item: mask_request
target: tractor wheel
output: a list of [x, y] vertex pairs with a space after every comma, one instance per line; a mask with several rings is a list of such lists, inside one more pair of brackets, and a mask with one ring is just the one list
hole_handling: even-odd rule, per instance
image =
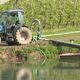
[[16, 31], [15, 38], [16, 45], [17, 44], [26, 44], [30, 43], [32, 39], [32, 35], [30, 30], [28, 28], [24, 27], [20, 28], [22, 29]]

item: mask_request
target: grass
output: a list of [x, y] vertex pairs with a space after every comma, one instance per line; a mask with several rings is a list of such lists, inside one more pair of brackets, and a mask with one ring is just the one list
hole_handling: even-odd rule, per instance
[[[80, 43], [80, 33], [71, 33], [71, 34], [57, 35], [52, 35], [44, 38], [47, 38], [57, 40], [61, 40], [70, 42], [71, 38], [74, 42], [75, 43]], [[43, 35], [56, 34], [69, 32], [76, 31], [80, 31], [80, 27], [76, 27], [72, 26], [74, 27], [71, 26], [64, 28], [51, 29], [47, 29], [45, 30], [44, 28], [42, 36]]]
[[1, 54], [7, 51], [8, 56], [9, 55], [8, 59], [7, 57], [2, 59], [1, 57], [0, 60], [0, 61], [4, 62], [2, 61], [9, 61], [10, 58], [10, 61], [16, 59], [17, 58], [21, 61], [27, 61], [29, 59], [37, 59], [35, 60], [42, 59], [46, 59], [44, 58], [49, 59], [54, 59], [58, 58], [58, 54], [61, 53], [66, 53], [71, 52], [75, 53], [79, 52], [79, 50], [75, 48], [64, 47], [64, 46], [57, 47], [50, 44], [35, 44], [37, 45], [33, 44], [32, 46], [26, 47], [19, 49], [11, 49], [11, 48], [7, 50], [3, 50]]
[[50, 29], [43, 29], [42, 32], [44, 35], [47, 34], [53, 34], [66, 32], [75, 31], [80, 31], [80, 27], [70, 26], [61, 28], [56, 28], [52, 29], [54, 28]]
[[74, 33], [76, 34], [72, 34], [60, 35], [47, 37], [46, 38], [57, 40], [61, 40], [70, 42], [71, 38], [74, 42], [76, 42], [80, 43], [79, 40], [80, 42], [80, 33]]
[[[63, 28], [49, 29], [43, 29], [41, 34], [43, 35], [56, 34], [69, 32], [76, 31], [80, 31], [80, 27], [74, 27], [76, 26], [71, 27], [73, 26], [70, 26]], [[71, 39], [75, 41], [73, 42], [76, 42], [80, 43], [80, 36], [79, 38], [80, 34], [80, 33], [73, 33], [69, 34], [59, 35], [54, 35], [46, 37], [43, 38], [55, 39], [53, 40], [59, 40], [68, 41], [68, 43]], [[33, 35], [35, 35], [37, 34], [33, 32]], [[35, 32], [36, 32], [36, 31], [35, 30]]]
[[[42, 27], [41, 32], [42, 35], [53, 34], [55, 34], [58, 33], [56, 34], [61, 33], [73, 31], [80, 31], [80, 25], [79, 27], [71, 26], [67, 26], [69, 27], [56, 28], [51, 28], [43, 29]], [[37, 29], [34, 29], [32, 32], [33, 36], [37, 35]]]

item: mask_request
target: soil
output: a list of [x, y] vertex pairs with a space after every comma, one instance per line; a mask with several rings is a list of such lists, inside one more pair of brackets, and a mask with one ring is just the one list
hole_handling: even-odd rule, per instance
[[37, 52], [25, 53], [25, 55], [22, 53], [19, 54], [21, 55], [15, 54], [14, 55], [14, 51], [18, 52], [16, 51], [22, 51], [20, 50], [24, 47], [18, 47], [16, 46], [14, 47], [9, 48], [11, 47], [7, 47], [1, 51], [0, 52], [0, 59], [5, 62], [13, 62], [11, 63], [16, 62], [23, 62], [29, 60], [27, 59], [31, 60], [29, 59], [36, 61], [34, 60], [39, 60], [44, 58], [44, 56], [40, 53], [36, 51]]
[[[40, 45], [45, 45], [49, 42], [48, 41], [44, 41], [40, 40], [39, 41], [30, 43], [31, 44], [25, 45], [16, 45], [10, 46], [5, 43], [1, 43], [0, 46], [0, 59], [2, 59], [3, 61], [14, 62], [22, 62], [28, 59], [39, 60], [44, 58], [43, 54], [40, 53], [36, 51], [37, 52], [32, 52], [27, 55], [26, 53], [25, 57], [26, 56], [25, 58], [24, 55], [19, 56], [13, 54], [15, 50], [16, 51], [21, 51], [21, 49], [25, 48], [29, 47], [28, 48], [32, 46], [37, 44]], [[2, 60], [0, 60], [0, 61], [1, 61]]]

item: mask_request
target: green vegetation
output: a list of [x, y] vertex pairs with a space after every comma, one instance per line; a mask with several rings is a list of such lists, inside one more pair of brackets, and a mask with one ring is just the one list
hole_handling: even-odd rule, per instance
[[[49, 29], [43, 29], [42, 32], [43, 35], [49, 34], [53, 34], [64, 33], [74, 31], [80, 31], [80, 27], [76, 27], [68, 26], [67, 27], [61, 28]], [[72, 34], [71, 33], [71, 35], [72, 35]], [[75, 35], [76, 35], [76, 34], [75, 33]]]
[[65, 41], [70, 42], [70, 40], [73, 40], [74, 43], [79, 43], [80, 45], [80, 36], [79, 38], [80, 34], [80, 33], [74, 33], [76, 34], [72, 34], [60, 35], [55, 36], [55, 35], [47, 37], [46, 38], [57, 40]]
[[69, 27], [73, 27], [75, 26], [76, 28], [80, 27], [80, 0], [19, 0], [19, 3], [17, 4], [18, 5], [13, 7], [14, 0], [10, 0], [10, 2], [9, 2], [5, 5], [0, 5], [0, 10], [3, 10], [12, 9], [16, 7], [23, 9], [25, 13], [25, 16], [24, 16], [26, 20], [25, 20], [27, 25], [30, 26], [33, 19], [38, 18], [40, 20], [43, 27], [44, 28], [52, 29], [57, 28], [63, 28], [67, 27], [71, 26]]
[[[79, 52], [79, 49], [66, 47], [63, 46], [57, 47], [50, 44], [35, 44], [37, 45], [34, 44], [30, 45], [30, 46], [18, 49], [14, 48], [8, 48], [7, 50], [7, 48], [2, 51], [1, 50], [0, 53], [0, 63], [2, 61], [6, 62], [4, 61], [13, 62], [20, 62], [30, 60], [32, 59], [33, 60], [50, 59], [57, 59], [59, 54], [62, 53], [72, 53], [77, 54], [75, 53]], [[2, 48], [0, 49], [2, 50]]]

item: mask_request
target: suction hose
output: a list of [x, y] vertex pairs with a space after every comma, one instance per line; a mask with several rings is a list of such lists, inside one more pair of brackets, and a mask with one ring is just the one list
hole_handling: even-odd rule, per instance
[[41, 24], [39, 20], [40, 19], [36, 19], [32, 21], [31, 31], [32, 29], [34, 24], [36, 23], [38, 25], [37, 28], [37, 35], [35, 36], [33, 36], [33, 40], [39, 40], [41, 36]]

